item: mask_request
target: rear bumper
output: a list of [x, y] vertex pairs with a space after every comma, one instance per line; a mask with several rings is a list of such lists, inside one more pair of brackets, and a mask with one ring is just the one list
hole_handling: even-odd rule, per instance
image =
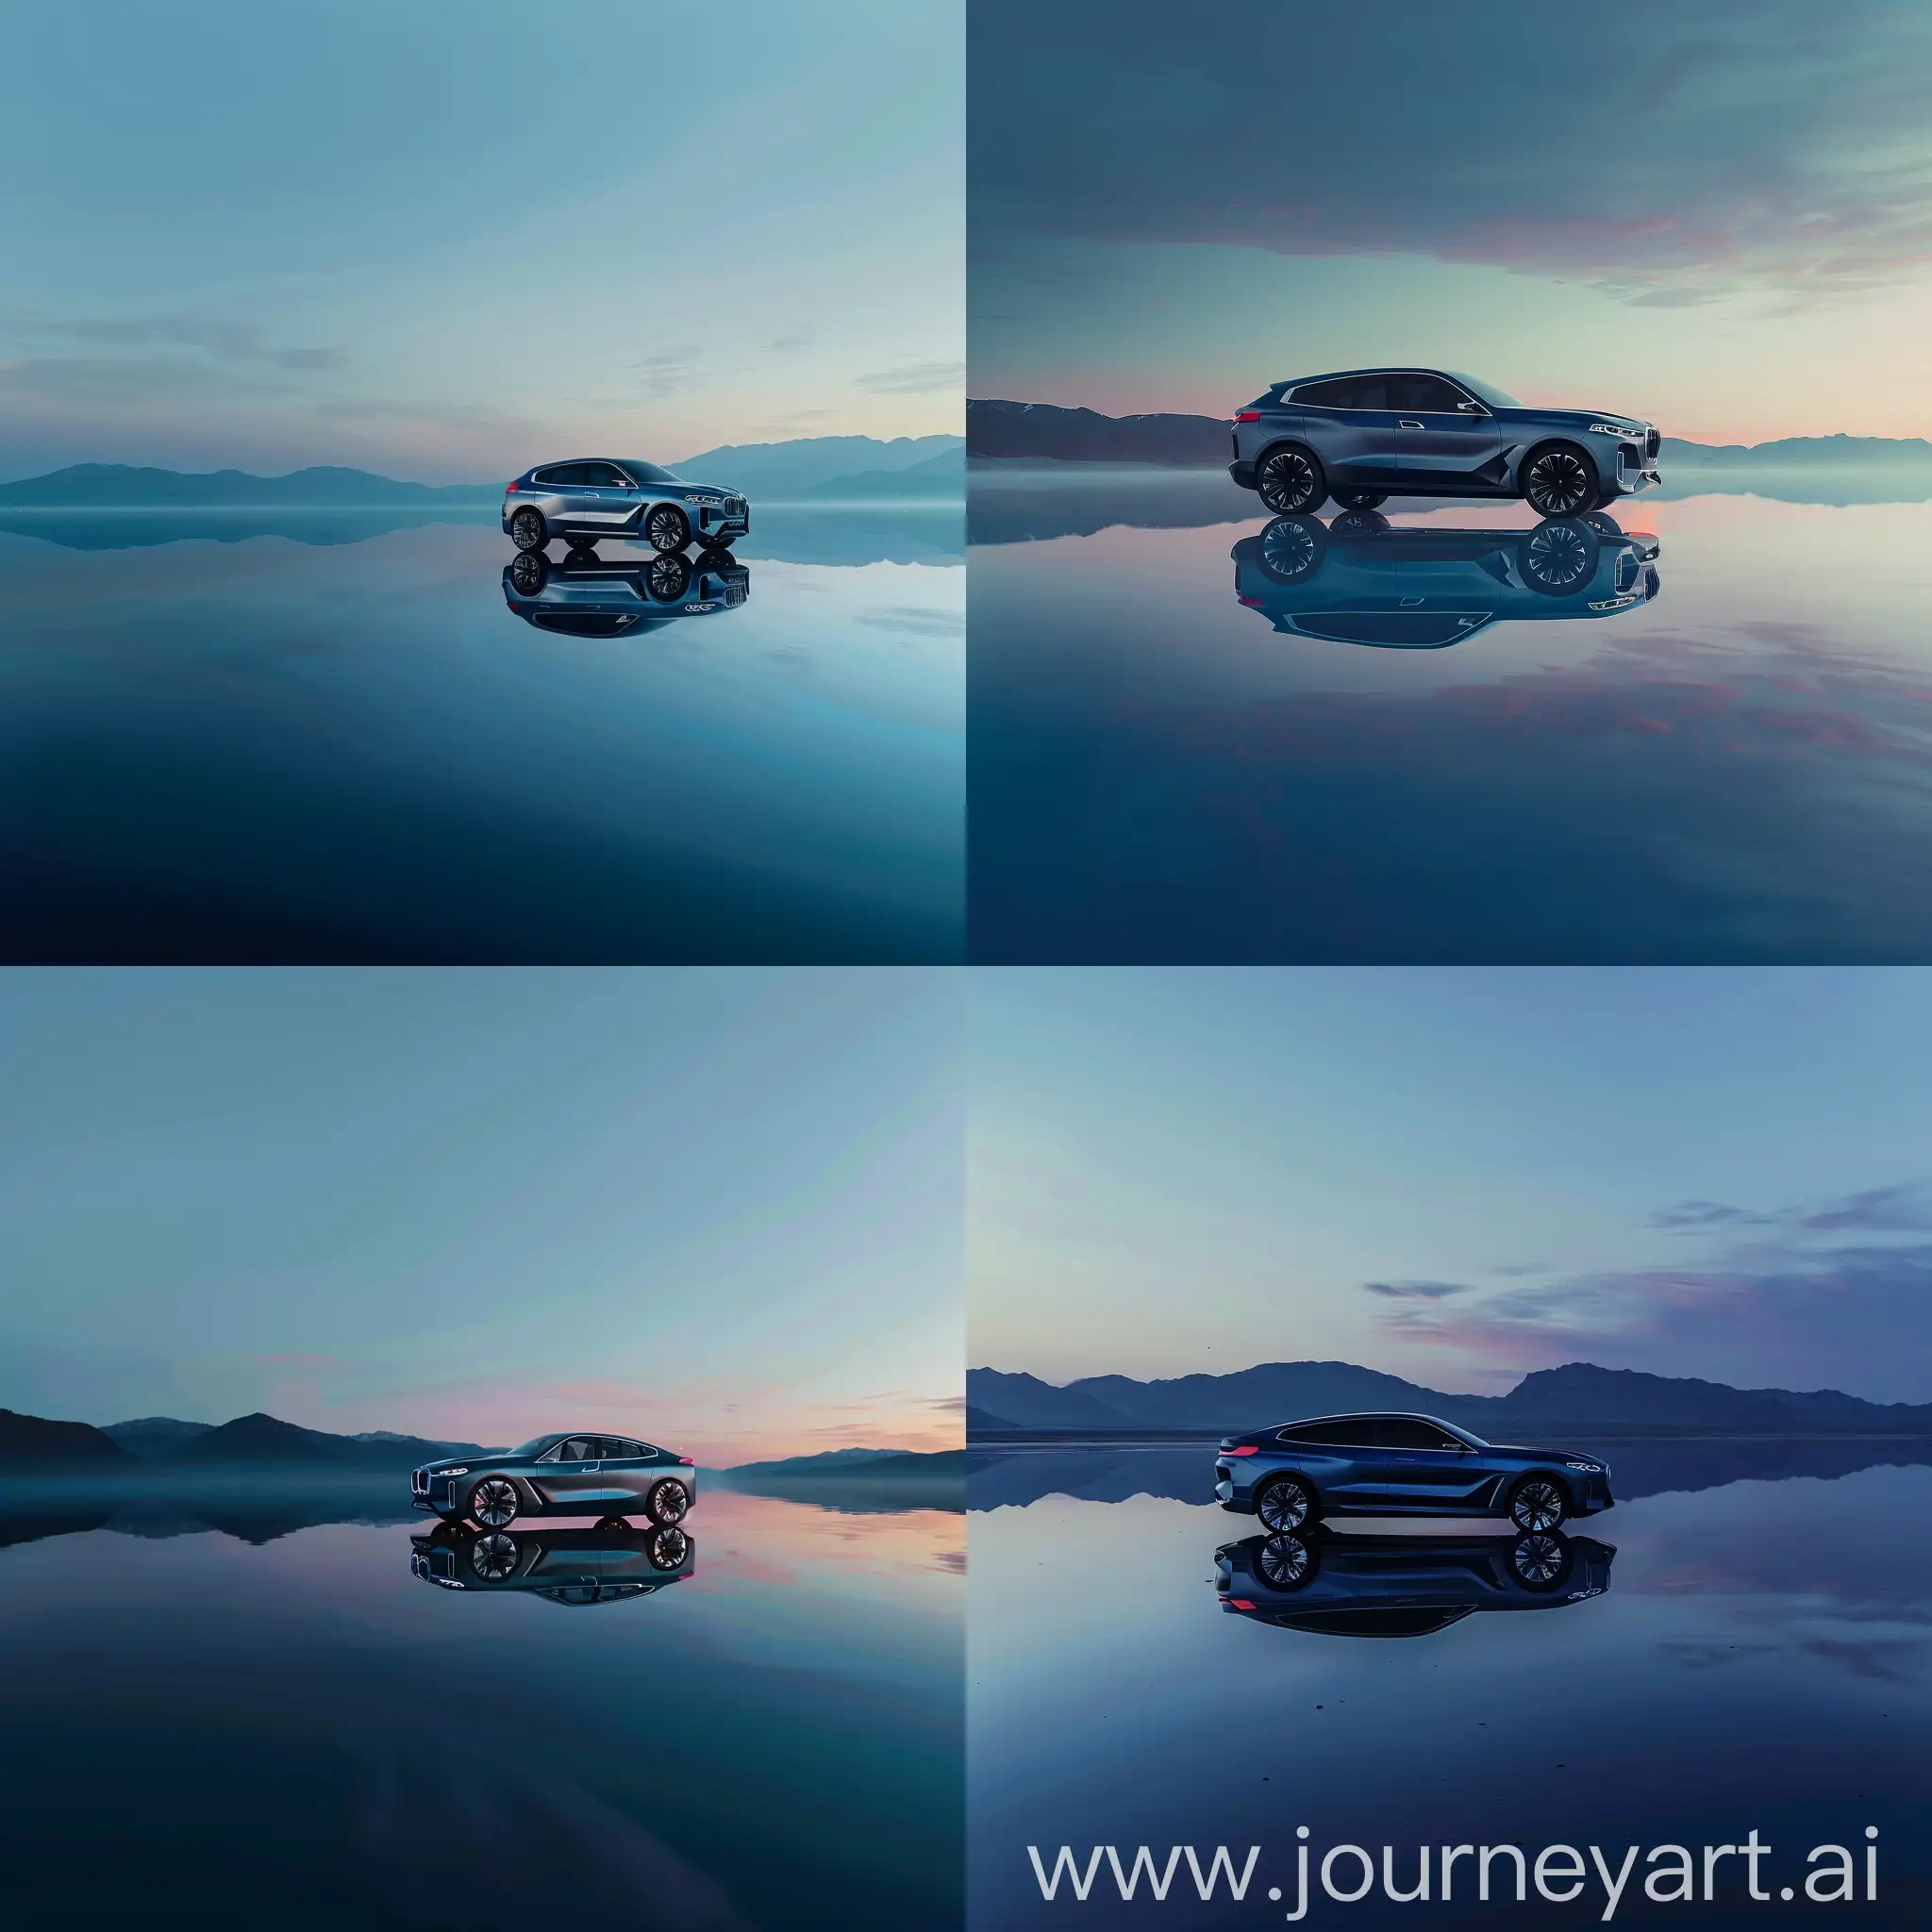
[[1256, 489], [1255, 465], [1236, 459], [1228, 467], [1230, 476], [1239, 487], [1250, 490]]

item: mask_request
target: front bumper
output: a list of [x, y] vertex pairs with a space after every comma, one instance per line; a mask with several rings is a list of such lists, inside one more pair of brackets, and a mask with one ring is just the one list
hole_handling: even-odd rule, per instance
[[459, 1514], [461, 1504], [459, 1492], [460, 1478], [415, 1470], [411, 1476], [411, 1502], [414, 1509], [443, 1516]]
[[1617, 448], [1614, 471], [1611, 476], [1611, 486], [1617, 494], [1634, 494], [1661, 483], [1657, 464], [1657, 448], [1661, 438], [1651, 428], [1641, 444], [1622, 443]]
[[730, 499], [721, 506], [691, 504], [685, 507], [694, 540], [705, 547], [723, 548], [749, 533], [749, 508], [742, 499]]

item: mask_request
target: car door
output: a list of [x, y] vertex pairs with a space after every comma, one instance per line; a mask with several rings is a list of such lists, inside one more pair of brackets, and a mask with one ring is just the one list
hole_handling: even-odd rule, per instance
[[1331, 492], [1358, 490], [1384, 492], [1401, 486], [1392, 413], [1387, 406], [1386, 381], [1379, 374], [1306, 385], [1294, 391], [1291, 405], [1303, 414], [1304, 438], [1320, 457]]
[[554, 465], [544, 474], [546, 492], [554, 507], [547, 512], [552, 527], [571, 534], [595, 527], [594, 519], [598, 510], [597, 493], [589, 480], [594, 466], [582, 461]]
[[1394, 426], [1397, 467], [1407, 491], [1423, 494], [1432, 487], [1456, 494], [1494, 488], [1500, 494], [1505, 441], [1490, 410], [1441, 376], [1424, 373], [1391, 375], [1387, 389]]
[[1352, 1508], [1381, 1507], [1385, 1485], [1384, 1452], [1377, 1441], [1374, 1419], [1343, 1419], [1329, 1423], [1305, 1424], [1284, 1433], [1282, 1446], [1304, 1469], [1318, 1490], [1324, 1513], [1346, 1513]]
[[1488, 1478], [1479, 1456], [1444, 1431], [1418, 1419], [1390, 1418], [1381, 1425], [1388, 1441], [1385, 1492], [1389, 1507], [1425, 1513], [1455, 1513], [1474, 1507], [1471, 1497]]
[[586, 475], [583, 495], [586, 528], [614, 532], [628, 523], [641, 501], [626, 475], [612, 463], [598, 461], [580, 465]]
[[604, 1458], [602, 1474], [606, 1479], [606, 1495], [612, 1505], [639, 1506], [648, 1490], [655, 1467], [655, 1453], [648, 1446], [628, 1439], [605, 1439], [603, 1442]]
[[598, 1438], [582, 1437], [566, 1439], [538, 1459], [533, 1471], [533, 1483], [553, 1508], [595, 1507], [601, 1484], [601, 1443]]

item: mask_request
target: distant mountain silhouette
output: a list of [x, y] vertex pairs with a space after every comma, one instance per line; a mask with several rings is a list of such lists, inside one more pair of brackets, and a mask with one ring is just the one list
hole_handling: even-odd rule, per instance
[[721, 1472], [727, 1488], [858, 1512], [924, 1508], [963, 1511], [965, 1505], [965, 1450], [930, 1453], [900, 1452], [842, 1452], [741, 1465]]
[[86, 1424], [50, 1420], [0, 1408], [0, 1474], [62, 1472], [110, 1473], [136, 1468], [138, 1459], [103, 1431]]
[[902, 501], [933, 499], [964, 501], [966, 472], [963, 447], [955, 447], [904, 468], [875, 469], [841, 475], [804, 490], [801, 493], [808, 500], [843, 501], [880, 500]]
[[486, 502], [500, 495], [501, 483], [437, 487], [393, 479], [352, 468], [311, 467], [278, 476], [262, 476], [240, 470], [196, 473], [122, 465], [84, 464], [0, 486], [0, 508], [78, 508], [259, 509], [269, 508], [420, 508]]
[[165, 1476], [267, 1470], [405, 1471], [433, 1457], [481, 1453], [477, 1443], [440, 1441], [386, 1432], [343, 1436], [306, 1429], [258, 1411], [216, 1426], [162, 1417], [143, 1418], [100, 1429], [85, 1424], [46, 1420], [0, 1409], [0, 1474], [52, 1470]]
[[213, 1424], [155, 1415], [105, 1425], [102, 1432], [134, 1454], [155, 1457], [170, 1455], [187, 1441], [209, 1431]]
[[1878, 1405], [1834, 1391], [1740, 1390], [1714, 1382], [1607, 1369], [1581, 1362], [1526, 1374], [1506, 1396], [1483, 1397], [1444, 1392], [1350, 1363], [1327, 1362], [1266, 1363], [1239, 1373], [1141, 1382], [1117, 1375], [1083, 1378], [1062, 1387], [1028, 1375], [977, 1368], [968, 1372], [969, 1437], [974, 1441], [1012, 1432], [1232, 1431], [1306, 1416], [1369, 1409], [1398, 1409], [1436, 1414], [1496, 1441], [1539, 1428], [1607, 1428], [1655, 1434], [1675, 1431], [1769, 1435], [1932, 1434], [1932, 1405]]
[[[862, 436], [832, 436], [758, 444], [718, 446], [667, 466], [682, 475], [737, 490], [753, 498], [808, 500], [813, 495], [833, 493], [824, 488], [838, 482], [849, 485], [864, 475], [910, 473], [936, 459], [963, 451], [964, 439], [955, 434], [885, 440]], [[924, 492], [924, 485], [910, 477], [910, 488]], [[868, 495], [885, 494], [882, 487], [861, 492]], [[755, 526], [758, 505], [753, 502]]]

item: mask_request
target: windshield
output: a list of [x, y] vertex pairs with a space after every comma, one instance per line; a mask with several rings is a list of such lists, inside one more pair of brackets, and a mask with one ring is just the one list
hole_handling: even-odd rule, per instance
[[677, 482], [681, 480], [671, 472], [661, 467], [637, 459], [625, 459], [625, 466], [638, 482], [658, 484]]
[[1524, 406], [1518, 399], [1492, 384], [1485, 382], [1459, 372], [1445, 372], [1473, 394], [1491, 408], [1519, 408]]
[[529, 1440], [508, 1452], [508, 1457], [518, 1459], [532, 1457], [556, 1439], [552, 1435], [544, 1434]]

